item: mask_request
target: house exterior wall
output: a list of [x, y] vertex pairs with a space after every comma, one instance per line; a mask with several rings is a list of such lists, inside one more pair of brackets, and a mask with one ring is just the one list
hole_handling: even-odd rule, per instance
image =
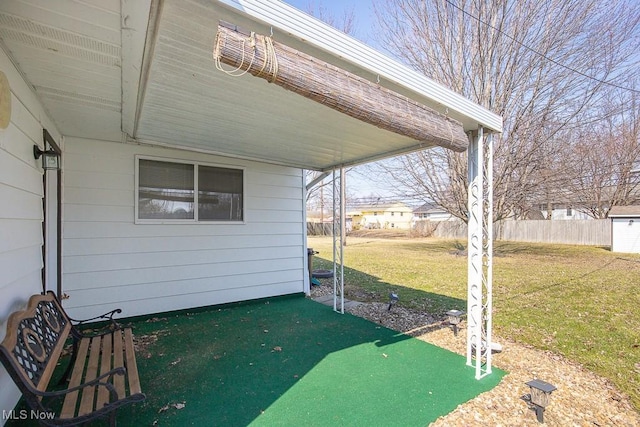
[[[43, 171], [40, 166], [40, 162], [33, 157], [33, 145], [37, 144], [42, 148], [42, 130], [44, 126], [56, 137], [57, 132], [44, 111], [36, 96], [26, 84], [2, 49], [0, 49], [0, 69], [7, 77], [11, 90], [11, 119], [8, 127], [0, 132], [0, 272], [0, 341], [6, 336], [6, 321], [11, 313], [24, 307], [30, 295], [42, 292], [42, 249], [43, 237], [42, 232], [43, 210], [42, 206], [43, 188]], [[12, 409], [19, 399], [19, 391], [2, 366], [0, 366], [0, 411]], [[0, 426], [7, 420], [0, 418]]]
[[612, 223], [612, 252], [633, 253], [640, 253], [640, 217], [616, 217], [611, 219]]
[[[584, 212], [577, 210], [573, 208], [559, 207], [561, 208], [554, 208], [551, 212], [551, 220], [588, 220], [593, 218]], [[548, 216], [548, 211], [542, 208], [541, 212], [545, 220]]]
[[402, 229], [410, 229], [413, 218], [413, 213], [411, 208], [403, 204], [397, 204], [390, 206], [368, 207], [361, 208], [359, 213], [352, 215], [354, 222], [364, 228], [385, 229], [391, 229], [395, 228]]
[[413, 218], [414, 222], [427, 220], [430, 221], [448, 221], [456, 219], [455, 217], [447, 212], [437, 211], [433, 211], [431, 212], [423, 212], [416, 214], [415, 213]]
[[[305, 252], [304, 192], [302, 172], [297, 169], [171, 149], [71, 138], [65, 140], [64, 164], [63, 249], [63, 291], [70, 296], [64, 303], [71, 316], [78, 318], [89, 317], [113, 308], [122, 308], [124, 316], [140, 315], [299, 292], [303, 292]], [[155, 156], [171, 160], [198, 161], [217, 165], [245, 167], [244, 223], [138, 224], [134, 223], [135, 175], [135, 155]]]

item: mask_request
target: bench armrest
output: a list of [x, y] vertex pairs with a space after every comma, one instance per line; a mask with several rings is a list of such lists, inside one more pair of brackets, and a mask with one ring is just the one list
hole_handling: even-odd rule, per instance
[[47, 291], [47, 295], [48, 294], [52, 295], [60, 307], [64, 314], [69, 320], [72, 324], [72, 334], [77, 338], [81, 338], [89, 335], [83, 333], [79, 328], [88, 322], [101, 320], [110, 322], [111, 330], [117, 330], [122, 328], [116, 321], [113, 317], [116, 314], [122, 313], [122, 310], [118, 308], [111, 311], [98, 316], [92, 318], [79, 320], [69, 317], [67, 313], [62, 308], [61, 302], [58, 298], [55, 293], [51, 291]]
[[[116, 309], [98, 316], [92, 318], [79, 320], [68, 317], [72, 323], [74, 331], [74, 335], [80, 338], [88, 336], [93, 336], [90, 334], [86, 334], [79, 329], [84, 326], [87, 323], [93, 321], [97, 321], [101, 320], [109, 322], [110, 331], [122, 329], [121, 325], [114, 319], [114, 315], [121, 313], [123, 311], [120, 309]], [[94, 334], [97, 335], [104, 335], [102, 334]]]
[[46, 391], [40, 391], [27, 385], [32, 393], [38, 396], [45, 397], [59, 397], [64, 396], [72, 392], [81, 390], [81, 389], [92, 386], [105, 386], [110, 392], [111, 397], [115, 396], [115, 400], [117, 400], [117, 393], [114, 386], [107, 382], [102, 382], [102, 380], [107, 379], [114, 375], [125, 375], [126, 371], [125, 367], [118, 367], [107, 372], [90, 381], [77, 386], [62, 390], [48, 392]]
[[88, 322], [100, 319], [114, 321], [113, 316], [122, 312], [122, 310], [120, 309], [116, 309], [111, 311], [95, 317], [87, 319], [79, 320], [71, 318], [69, 318], [71, 321], [77, 324], [87, 323]]

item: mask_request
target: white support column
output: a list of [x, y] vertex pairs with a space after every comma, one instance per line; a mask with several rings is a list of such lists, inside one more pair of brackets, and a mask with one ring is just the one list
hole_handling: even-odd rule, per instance
[[492, 366], [492, 301], [493, 261], [493, 240], [494, 236], [493, 223], [493, 171], [494, 137], [491, 133], [485, 136], [484, 162], [485, 160], [484, 177], [484, 198], [485, 202], [483, 219], [484, 245], [484, 258], [485, 264], [483, 286], [485, 298], [483, 308], [483, 315], [488, 351], [486, 358], [487, 365], [485, 370], [487, 374], [491, 374]]
[[468, 209], [469, 213], [468, 230], [468, 280], [467, 315], [468, 326], [467, 339], [467, 365], [475, 367], [475, 378], [479, 379], [491, 373], [492, 296], [493, 206], [493, 140], [492, 135], [484, 135], [484, 129], [480, 127], [470, 143], [468, 154]]
[[345, 195], [344, 169], [340, 168], [339, 170], [333, 169], [333, 229], [332, 227], [333, 242], [334, 302], [334, 310], [344, 314], [344, 269], [343, 265], [344, 261], [343, 252], [344, 243], [345, 217], [344, 213], [345, 207], [344, 201]]

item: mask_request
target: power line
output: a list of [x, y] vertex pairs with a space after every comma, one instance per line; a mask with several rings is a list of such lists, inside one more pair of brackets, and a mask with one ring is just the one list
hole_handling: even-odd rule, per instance
[[480, 18], [468, 12], [463, 8], [457, 5], [451, 0], [444, 0], [449, 4], [471, 18], [496, 31], [523, 47], [529, 50], [535, 54], [551, 62], [556, 65], [589, 79], [597, 82], [603, 84], [623, 90], [636, 93], [640, 93], [640, 90], [629, 87], [619, 85], [615, 83], [603, 80], [596, 77], [590, 76], [574, 68], [570, 67], [555, 60], [521, 42], [512, 36], [486, 22]]

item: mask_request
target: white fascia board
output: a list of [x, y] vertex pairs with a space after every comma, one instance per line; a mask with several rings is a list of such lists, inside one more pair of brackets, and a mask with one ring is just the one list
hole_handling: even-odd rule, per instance
[[502, 118], [479, 105], [430, 79], [407, 66], [396, 61], [369, 46], [280, 0], [218, 0], [219, 2], [275, 27], [324, 50], [337, 57], [345, 59], [357, 66], [390, 81], [431, 100], [447, 109], [457, 112], [493, 132], [502, 132]]

